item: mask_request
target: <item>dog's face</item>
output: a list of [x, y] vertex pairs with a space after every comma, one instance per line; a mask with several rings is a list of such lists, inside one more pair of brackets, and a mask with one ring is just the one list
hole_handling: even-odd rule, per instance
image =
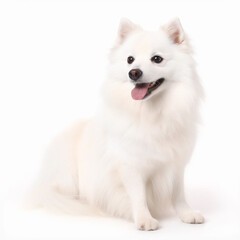
[[[188, 60], [188, 55], [187, 46], [182, 28], [179, 20], [175, 20], [160, 29], [156, 32], [150, 32], [142, 30], [141, 28], [128, 20], [124, 19], [120, 24], [117, 42], [111, 53], [112, 71], [117, 79], [131, 85], [132, 89], [131, 93], [129, 92], [134, 100], [147, 100], [165, 90], [180, 78], [182, 67]], [[184, 66], [185, 72], [186, 70], [186, 66]]]

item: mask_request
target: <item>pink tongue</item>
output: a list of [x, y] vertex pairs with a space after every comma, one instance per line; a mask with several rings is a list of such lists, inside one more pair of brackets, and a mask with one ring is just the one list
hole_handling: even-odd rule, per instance
[[135, 100], [140, 100], [144, 98], [147, 93], [148, 89], [148, 87], [150, 83], [142, 83], [144, 84], [139, 84], [135, 86], [135, 87], [131, 92], [132, 98]]

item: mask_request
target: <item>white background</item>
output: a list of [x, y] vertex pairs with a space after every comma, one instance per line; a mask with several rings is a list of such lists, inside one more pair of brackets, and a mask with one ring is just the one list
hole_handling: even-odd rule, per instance
[[[138, 239], [240, 239], [240, 179], [239, 174], [240, 150], [240, 113], [240, 62], [239, 33], [240, 25], [239, 8], [236, 1], [149, 1], [20, 1], [0, 1], [0, 123], [1, 174], [2, 224], [5, 238], [24, 239], [66, 238], [87, 239], [121, 239], [125, 238]], [[94, 114], [98, 100], [98, 90], [105, 76], [108, 52], [114, 42], [120, 17], [127, 17], [149, 29], [157, 29], [161, 24], [176, 16], [179, 17], [195, 48], [195, 57], [206, 94], [206, 99], [202, 108], [203, 122], [199, 132], [199, 139], [192, 160], [187, 169], [186, 178], [186, 193], [191, 206], [199, 210], [206, 216], [205, 225], [189, 225], [181, 223], [177, 218], [161, 219], [161, 230], [153, 232], [144, 232], [136, 231], [133, 224], [122, 220], [96, 218], [52, 216], [40, 211], [26, 212], [19, 209], [18, 204], [24, 192], [36, 177], [45, 147], [53, 136], [77, 119]]]

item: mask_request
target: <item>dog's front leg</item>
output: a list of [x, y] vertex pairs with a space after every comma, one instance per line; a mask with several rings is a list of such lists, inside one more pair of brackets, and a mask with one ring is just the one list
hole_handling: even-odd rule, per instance
[[130, 198], [132, 210], [133, 218], [136, 225], [139, 230], [154, 230], [158, 229], [159, 225], [158, 221], [152, 217], [150, 213], [147, 205], [146, 192], [146, 183], [140, 173], [133, 167], [126, 165], [124, 165], [119, 168], [120, 177], [126, 191]]
[[184, 186], [184, 169], [179, 170], [178, 168], [178, 173], [175, 177], [173, 192], [173, 205], [175, 209], [177, 214], [182, 221], [186, 223], [197, 224], [203, 223], [204, 221], [204, 217], [199, 213], [193, 210], [192, 209], [187, 203], [185, 199]]

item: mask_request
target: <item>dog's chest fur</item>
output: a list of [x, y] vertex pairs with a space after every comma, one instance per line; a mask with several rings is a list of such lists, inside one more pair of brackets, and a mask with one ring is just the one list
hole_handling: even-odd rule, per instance
[[156, 110], [152, 113], [152, 109], [143, 108], [137, 113], [139, 114], [130, 116], [118, 111], [113, 112], [111, 111], [106, 114], [104, 120], [105, 128], [107, 135], [108, 148], [122, 158], [121, 161], [131, 161], [132, 164], [142, 165], [143, 168], [150, 165], [155, 169], [165, 163], [168, 162], [180, 161], [185, 151], [186, 142], [188, 142], [190, 137], [188, 132], [189, 126], [186, 128], [184, 124], [180, 124], [172, 118], [165, 119], [167, 118], [161, 114], [161, 111]]

